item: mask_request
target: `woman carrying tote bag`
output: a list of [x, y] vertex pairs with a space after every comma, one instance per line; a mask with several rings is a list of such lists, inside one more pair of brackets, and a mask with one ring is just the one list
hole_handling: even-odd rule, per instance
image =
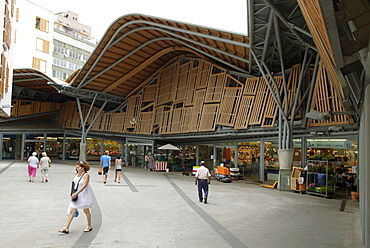
[[[80, 161], [76, 163], [76, 169], [77, 173], [73, 181], [75, 186], [76, 192], [71, 195], [71, 202], [69, 208], [70, 210], [65, 227], [59, 230], [60, 233], [68, 234], [70, 225], [73, 219], [75, 213], [77, 209], [83, 209], [87, 219], [87, 226], [84, 232], [88, 232], [92, 231], [91, 215], [90, 210], [92, 206], [92, 197], [90, 191], [90, 184], [89, 186], [90, 175], [87, 173], [90, 169], [89, 163], [84, 161]], [[74, 202], [75, 197], [78, 199]]]

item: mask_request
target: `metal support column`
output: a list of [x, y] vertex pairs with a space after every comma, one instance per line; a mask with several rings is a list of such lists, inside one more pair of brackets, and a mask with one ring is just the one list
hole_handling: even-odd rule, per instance
[[125, 147], [124, 158], [126, 163], [129, 162], [128, 159], [128, 140], [126, 137], [125, 142]]
[[85, 118], [82, 114], [82, 109], [81, 105], [82, 105], [79, 98], [76, 98], [77, 102], [81, 125], [81, 136], [80, 149], [79, 160], [86, 161], [86, 151], [87, 143], [86, 145], [87, 135], [88, 133], [97, 119], [99, 115], [100, 115], [107, 103], [107, 101], [106, 100], [100, 108], [98, 112], [90, 123], [87, 122], [91, 113], [98, 95], [98, 93], [96, 93], [94, 98], [91, 104], [88, 112]]
[[216, 147], [216, 143], [212, 143], [214, 144], [213, 147], [213, 164], [212, 169], [216, 168], [217, 167], [216, 162], [216, 158], [217, 160], [216, 156], [217, 152], [216, 154], [217, 150]]
[[234, 163], [234, 167], [237, 168], [238, 168], [238, 143], [236, 140], [234, 143], [235, 150]]
[[199, 143], [197, 143], [196, 146], [196, 165], [199, 165], [200, 161], [199, 160]]
[[307, 161], [307, 139], [306, 137], [302, 137], [301, 142], [301, 159], [302, 163], [308, 162]]
[[[21, 154], [20, 152], [21, 156], [21, 161], [25, 160], [24, 159], [25, 153], [24, 155], [25, 150], [25, 146], [26, 134], [24, 133], [22, 133], [22, 139], [21, 150]], [[26, 156], [27, 158], [27, 155]]]
[[[47, 150], [47, 134], [45, 131], [44, 136], [44, 149], [43, 149], [45, 153]], [[42, 158], [42, 155], [41, 156]]]
[[265, 143], [263, 139], [261, 140], [260, 141], [260, 156], [259, 160], [260, 168], [260, 177], [262, 180], [260, 181], [264, 182], [265, 180], [265, 168], [264, 166], [265, 160], [264, 156], [265, 152]]
[[66, 132], [64, 132], [63, 135], [63, 142], [62, 147], [63, 145], [62, 152], [62, 160], [65, 161], [65, 157], [66, 157], [65, 155], [66, 151]]
[[125, 155], [124, 157], [125, 152], [124, 154], [125, 150], [124, 151], [125, 147], [125, 146], [123, 141], [120, 141], [121, 149], [121, 158], [123, 162], [127, 162], [125, 160]]
[[101, 139], [100, 148], [100, 156], [104, 155], [105, 150], [104, 149], [104, 139]]
[[[4, 134], [0, 133], [0, 141], [1, 139], [0, 146], [0, 151], [3, 151], [3, 135]], [[3, 154], [1, 154], [0, 159], [1, 160], [2, 160]]]

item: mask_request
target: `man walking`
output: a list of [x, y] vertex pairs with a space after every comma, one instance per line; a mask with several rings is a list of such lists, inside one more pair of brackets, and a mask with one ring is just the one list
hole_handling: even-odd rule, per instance
[[198, 185], [198, 191], [199, 201], [202, 202], [203, 202], [203, 191], [204, 193], [204, 204], [207, 204], [209, 184], [210, 184], [211, 175], [208, 168], [206, 167], [205, 166], [205, 162], [203, 161], [201, 161], [200, 166], [195, 175], [195, 185]]
[[111, 157], [109, 155], [109, 151], [105, 151], [103, 156], [101, 157], [100, 162], [100, 167], [102, 167], [103, 175], [104, 184], [106, 184], [108, 174], [109, 168], [110, 170], [111, 161]]

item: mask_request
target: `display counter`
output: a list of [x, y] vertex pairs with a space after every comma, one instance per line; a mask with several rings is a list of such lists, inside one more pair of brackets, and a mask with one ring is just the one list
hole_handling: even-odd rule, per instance
[[154, 171], [166, 171], [167, 166], [167, 162], [156, 161], [154, 165]]

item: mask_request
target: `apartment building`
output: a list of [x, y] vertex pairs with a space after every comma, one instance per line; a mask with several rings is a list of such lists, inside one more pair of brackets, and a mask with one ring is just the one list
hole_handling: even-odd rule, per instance
[[52, 70], [52, 76], [65, 81], [72, 73], [81, 68], [95, 48], [97, 41], [91, 37], [91, 28], [78, 22], [78, 14], [69, 11], [68, 11], [55, 14], [53, 41], [53, 49], [52, 53], [53, 57]]
[[69, 11], [56, 13], [36, 4], [31, 1], [23, 0], [17, 2], [17, 9], [19, 16], [16, 22], [16, 35], [17, 39], [15, 44], [14, 61], [14, 68], [31, 68], [36, 69], [48, 75], [65, 81], [72, 73], [81, 68], [95, 47], [97, 42], [91, 36], [91, 28], [78, 22], [78, 14]]
[[1, 55], [0, 62], [0, 117], [9, 117], [11, 112], [12, 83], [13, 71], [12, 56], [14, 49], [13, 42], [14, 44], [14, 24], [17, 14], [15, 8], [15, 0], [7, 0], [5, 1], [0, 1], [0, 13], [3, 13], [4, 18], [0, 18], [0, 24], [2, 28], [2, 32], [0, 32], [0, 39], [2, 42], [2, 46], [0, 46], [0, 51]]

